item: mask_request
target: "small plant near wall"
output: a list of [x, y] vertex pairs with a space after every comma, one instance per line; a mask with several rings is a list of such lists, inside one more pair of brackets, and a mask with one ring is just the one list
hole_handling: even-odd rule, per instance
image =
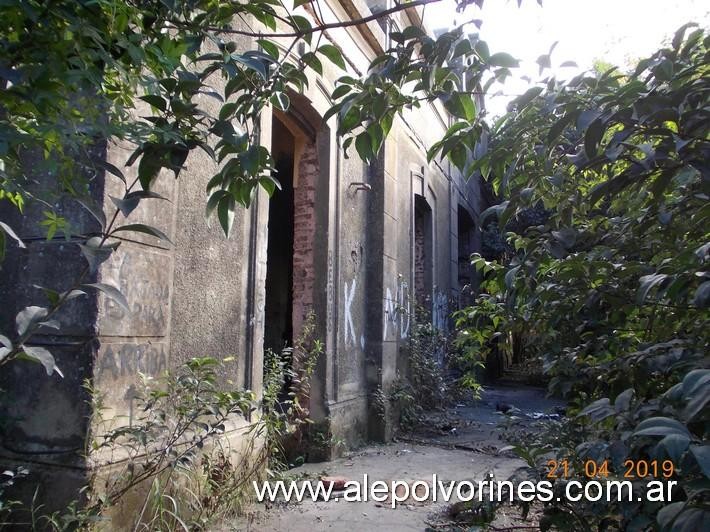
[[311, 379], [319, 357], [323, 352], [323, 344], [316, 336], [316, 315], [310, 311], [303, 323], [301, 331], [292, 348], [287, 348], [277, 354], [270, 350], [266, 351], [264, 361], [265, 366], [264, 379], [264, 402], [265, 436], [270, 447], [270, 471], [277, 473], [305, 460], [309, 452], [309, 437], [312, 422], [310, 418], [310, 401]]
[[[33, 528], [59, 530], [90, 528], [93, 524], [109, 523], [107, 515], [128, 496], [142, 498], [131, 526], [138, 530], [154, 530], [201, 529], [212, 518], [237, 508], [244, 498], [246, 481], [263, 469], [267, 456], [264, 446], [257, 436], [262, 420], [254, 416], [258, 406], [255, 395], [249, 390], [236, 390], [221, 382], [219, 375], [231, 361], [205, 357], [192, 359], [160, 378], [143, 377], [132, 399], [132, 416], [103, 419], [104, 408], [101, 396], [91, 389], [94, 417], [92, 421], [94, 436], [85, 452], [92, 466], [92, 477], [83, 491], [83, 500], [72, 503], [67, 510], [48, 515], [38, 504], [28, 508], [13, 502], [5, 516], [7, 522]], [[223, 435], [236, 430], [245, 431], [248, 436], [239, 450], [228, 449]]]
[[[3, 500], [0, 516], [7, 522], [60, 531], [87, 528], [102, 522], [109, 523], [107, 516], [127, 497], [143, 497], [132, 527], [137, 530], [200, 530], [221, 519], [238, 513], [251, 498], [251, 480], [265, 474], [277, 475], [289, 466], [284, 460], [284, 443], [299, 435], [309, 420], [307, 406], [310, 376], [322, 348], [319, 341], [313, 339], [314, 319], [311, 315], [304, 326], [304, 334], [293, 349], [288, 367], [283, 358], [271, 358], [265, 375], [263, 399], [259, 402], [252, 391], [233, 389], [221, 379], [232, 359], [194, 358], [160, 378], [144, 377], [132, 400], [132, 416], [128, 421], [123, 417], [104, 419], [100, 415], [105, 409], [100, 395], [92, 389], [95, 435], [87, 452], [95, 463], [94, 474], [84, 493], [85, 500], [71, 505], [66, 511], [45, 515], [40, 506], [25, 508], [19, 502]], [[0, 490], [23, 480], [23, 471], [7, 471]], [[227, 436], [230, 432], [243, 434], [238, 450], [230, 448]], [[284, 400], [280, 394], [285, 388], [289, 390]]]
[[[481, 388], [478, 378], [486, 366], [508, 358], [511, 350], [511, 343], [508, 335], [500, 332], [500, 327], [506, 319], [507, 314], [504, 305], [496, 294], [492, 292], [479, 295], [472, 306], [454, 312], [453, 316], [456, 332], [453, 342], [455, 348], [452, 363], [461, 374], [458, 380], [459, 387], [470, 390], [476, 395], [480, 394]], [[502, 268], [495, 261], [489, 262], [479, 256], [474, 255], [472, 262], [478, 271]], [[489, 289], [484, 281], [482, 289]]]
[[398, 374], [387, 392], [378, 387], [372, 394], [372, 404], [375, 414], [383, 418], [387, 415], [388, 407], [392, 407], [394, 415], [398, 416], [399, 427], [403, 430], [411, 430], [422, 422], [427, 412], [444, 407], [457, 392], [448, 380], [446, 373], [447, 365], [452, 362], [450, 350], [452, 346], [449, 333], [434, 326], [426, 309], [416, 308], [405, 350], [407, 355], [407, 371]]

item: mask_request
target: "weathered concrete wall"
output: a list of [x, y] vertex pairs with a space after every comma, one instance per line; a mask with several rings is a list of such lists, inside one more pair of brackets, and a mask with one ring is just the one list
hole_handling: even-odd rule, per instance
[[[170, 330], [173, 286], [174, 250], [171, 244], [148, 235], [122, 233], [128, 238], [115, 238], [113, 242], [120, 242], [120, 247], [98, 269], [98, 281], [117, 287], [125, 295], [129, 308], [128, 312], [101, 292], [98, 297], [98, 314], [96, 323], [99, 346], [96, 355], [96, 364], [93, 381], [97, 393], [101, 395], [107, 409], [102, 415], [107, 418], [128, 413], [139, 372], [154, 377], [160, 376], [170, 366]], [[174, 242], [176, 233], [174, 220], [176, 215], [177, 183], [164, 169], [154, 184], [153, 190], [168, 200], [144, 199], [127, 220], [119, 213], [116, 222], [117, 227], [128, 223], [144, 223], [159, 228]], [[111, 219], [116, 209], [110, 196], [121, 198], [125, 192], [122, 181], [108, 177], [105, 182], [106, 190], [102, 202], [107, 219]], [[123, 167], [130, 152], [121, 144], [109, 144], [107, 159], [118, 167]], [[126, 167], [124, 173], [129, 183], [137, 177], [137, 167]]]
[[[85, 484], [83, 449], [89, 422], [89, 396], [83, 385], [93, 375], [98, 298], [94, 292], [71, 301], [53, 317], [61, 324], [59, 331], [44, 327], [32, 338], [31, 345], [43, 346], [50, 351], [64, 374], [48, 376], [40, 364], [19, 360], [3, 366], [0, 375], [0, 466], [5, 470], [21, 465], [29, 469], [29, 476], [17, 485], [16, 497], [30, 502], [36, 489], [49, 510], [61, 510], [77, 495], [80, 487]], [[4, 200], [0, 205], [0, 219], [9, 224], [26, 244], [26, 249], [20, 249], [8, 238], [7, 254], [0, 266], [0, 331], [14, 339], [16, 314], [26, 306], [50, 306], [40, 287], [63, 291], [74, 286], [86, 263], [80, 253], [76, 240], [67, 241], [61, 232], [47, 242], [45, 229], [37, 224], [43, 217], [42, 212], [46, 207], [37, 203], [27, 205], [23, 217]], [[98, 222], [76, 201], [59, 201], [52, 205], [57, 214], [66, 218], [77, 233], [89, 233], [99, 230]], [[31, 191], [40, 195], [53, 183], [53, 175], [36, 173], [32, 156], [28, 154], [26, 172], [37, 177], [35, 187]], [[88, 193], [97, 202], [104, 194], [104, 182], [92, 181]], [[94, 155], [102, 156], [105, 146], [96, 146]], [[96, 282], [96, 275], [87, 275], [84, 282]], [[62, 480], [63, 490], [55, 489], [58, 477]]]
[[186, 163], [185, 175], [179, 179], [176, 206], [173, 285], [170, 338], [171, 350], [171, 365], [176, 365], [194, 356], [210, 356], [220, 359], [234, 356], [236, 367], [228, 377], [239, 387], [247, 384], [246, 351], [247, 309], [244, 303], [247, 298], [247, 282], [249, 267], [249, 254], [244, 251], [249, 248], [250, 212], [239, 209], [235, 214], [233, 232], [227, 240], [216, 219], [205, 220], [205, 186], [217, 168], [202, 151], [192, 152]]
[[[390, 439], [393, 423], [372, 411], [371, 394], [380, 387], [387, 392], [399, 373], [406, 371], [406, 346], [418, 292], [437, 326], [447, 328], [449, 313], [459, 301], [457, 209], [465, 208], [475, 223], [482, 206], [477, 182], [464, 183], [446, 162], [426, 162], [425, 150], [445, 132], [449, 119], [438, 104], [407, 112], [397, 118], [377, 162], [366, 166], [353, 154], [345, 159], [335, 134], [336, 118], [322, 122], [336, 78], [343, 73], [327, 62], [322, 80], [310, 75], [310, 85], [303, 95], [292, 95], [293, 111], [281, 118], [300, 131], [305, 143], [296, 170], [298, 178], [294, 183], [293, 324], [296, 336], [306, 312], [315, 311], [317, 336], [324, 342], [324, 354], [316, 365], [311, 394], [311, 416], [336, 437], [353, 445], [368, 439]], [[132, 235], [98, 271], [96, 278], [120, 288], [129, 302], [130, 314], [101, 294], [72, 302], [61, 315], [62, 335], [42, 335], [41, 340], [51, 344], [66, 379], [40, 377], [41, 368], [19, 364], [1, 376], [0, 387], [23, 399], [2, 403], [2, 415], [13, 419], [13, 430], [3, 435], [3, 457], [35, 464], [36, 477], [50, 486], [49, 475], [60, 467], [68, 487], [53, 503], [57, 509], [71, 499], [87, 474], [79, 451], [90, 428], [83, 379], [91, 379], [109, 408], [104, 415], [127, 414], [138, 372], [154, 376], [194, 356], [235, 357], [225, 378], [242, 387], [261, 392], [269, 220], [268, 197], [260, 190], [251, 208], [236, 213], [231, 239], [225, 239], [217, 223], [204, 220], [205, 184], [216, 168], [201, 151], [191, 154], [178, 181], [164, 172], [154, 187], [170, 201], [145, 200], [129, 219], [158, 227], [170, 237], [172, 244], [144, 235]], [[42, 299], [42, 293], [15, 289], [35, 282], [62, 289], [82, 261], [75, 246], [60, 241], [44, 242], [36, 230], [14, 222], [29, 249], [15, 252], [2, 264], [0, 321], [11, 324], [18, 309]], [[333, 29], [326, 37], [343, 49], [353, 75], [365, 73], [369, 61], [385, 45], [385, 36], [374, 22], [365, 29]], [[424, 201], [429, 212], [429, 260], [420, 262], [422, 281], [415, 291], [415, 201]], [[110, 216], [114, 210], [110, 196], [122, 197], [120, 181], [100, 175], [91, 191]], [[327, 22], [366, 15], [363, 2], [333, 2], [322, 5]], [[77, 226], [91, 228], [91, 216], [78, 206], [67, 206], [65, 213]], [[120, 168], [130, 153], [120, 145], [110, 145], [106, 157]], [[272, 112], [265, 111], [260, 127], [263, 144], [271, 143]], [[13, 454], [13, 440], [33, 455]], [[200, 104], [214, 113], [216, 104], [206, 97]], [[401, 14], [396, 21], [403, 28], [409, 15]], [[245, 39], [239, 47], [254, 48]], [[129, 181], [136, 169], [126, 169]]]

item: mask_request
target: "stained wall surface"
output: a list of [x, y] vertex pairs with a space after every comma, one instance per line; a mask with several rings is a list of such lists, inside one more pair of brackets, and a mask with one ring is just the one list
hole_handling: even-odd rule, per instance
[[[371, 399], [377, 388], [387, 391], [399, 374], [406, 371], [406, 348], [416, 300], [422, 302], [439, 328], [449, 328], [449, 314], [460, 301], [458, 211], [464, 208], [475, 225], [483, 207], [478, 181], [465, 182], [445, 161], [427, 162], [425, 152], [445, 132], [451, 121], [438, 102], [398, 116], [377, 161], [367, 166], [353, 154], [346, 159], [335, 134], [336, 118], [320, 120], [330, 106], [329, 95], [342, 71], [327, 63], [321, 79], [311, 75], [308, 91], [292, 97], [293, 109], [283, 117], [266, 109], [261, 120], [262, 141], [269, 146], [275, 117], [291, 128], [300, 147], [294, 167], [294, 191], [293, 326], [298, 331], [306, 315], [313, 310], [324, 352], [316, 367], [311, 395], [311, 415], [337, 439], [353, 446], [369, 439], [388, 440], [393, 428], [391, 417], [376, 412]], [[2, 403], [2, 415], [12, 423], [4, 432], [0, 458], [7, 464], [25, 463], [48, 490], [48, 510], [65, 506], [89, 475], [82, 449], [90, 428], [88, 398], [82, 384], [87, 378], [104, 398], [108, 415], [128, 415], [139, 373], [156, 376], [195, 355], [231, 359], [225, 378], [242, 387], [261, 392], [269, 219], [268, 196], [260, 190], [251, 208], [237, 212], [231, 237], [226, 240], [215, 220], [204, 219], [205, 186], [216, 168], [203, 152], [191, 153], [178, 180], [165, 171], [154, 187], [167, 200], [145, 199], [129, 220], [156, 226], [170, 236], [171, 243], [144, 235], [122, 241], [118, 251], [100, 267], [93, 280], [117, 286], [129, 300], [129, 313], [101, 293], [73, 302], [60, 314], [61, 333], [43, 335], [64, 371], [65, 379], [46, 378], [38, 367], [20, 363], [3, 374], [1, 386], [13, 399]], [[28, 250], [14, 250], [2, 265], [0, 318], [3, 326], [13, 323], [16, 312], [28, 304], [42, 304], [42, 293], [22, 288], [36, 284], [63, 288], [81, 261], [77, 245], [56, 239], [47, 243], [34, 227], [39, 215], [30, 213], [25, 226], [16, 224]], [[380, 25], [371, 22], [365, 28], [335, 28], [325, 36], [344, 51], [351, 75], [363, 75], [370, 60], [388, 46]], [[322, 2], [325, 21], [345, 20], [370, 14], [363, 1]], [[91, 191], [108, 216], [113, 214], [112, 196], [121, 197], [121, 183], [108, 174], [97, 177]], [[428, 208], [426, 228], [422, 235], [428, 257], [416, 261], [416, 204]], [[110, 163], [123, 168], [130, 151], [123, 145], [110, 143], [99, 148]], [[77, 227], [92, 226], [92, 218], [81, 208], [67, 206], [63, 212]], [[391, 22], [400, 28], [420, 21], [416, 10], [399, 13]], [[198, 103], [213, 112], [215, 102], [206, 97]], [[250, 39], [242, 39], [239, 48], [255, 49]], [[416, 284], [416, 269], [427, 282]], [[130, 182], [134, 168], [126, 168], [126, 177]], [[470, 238], [472, 253], [477, 239]]]

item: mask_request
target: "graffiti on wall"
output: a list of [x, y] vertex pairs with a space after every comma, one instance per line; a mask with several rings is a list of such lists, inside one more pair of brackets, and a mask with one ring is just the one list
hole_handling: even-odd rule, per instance
[[433, 299], [432, 314], [432, 323], [435, 328], [444, 331], [448, 330], [449, 308], [448, 299], [445, 293], [441, 292], [436, 292]]
[[349, 290], [348, 283], [345, 281], [344, 288], [344, 310], [343, 314], [344, 318], [344, 330], [345, 344], [347, 347], [356, 343], [356, 334], [352, 314], [352, 305], [354, 298], [356, 286], [356, 279], [353, 279]]
[[[383, 302], [383, 325], [382, 336], [383, 340], [388, 340], [391, 334], [403, 339], [408, 336], [411, 323], [411, 295], [408, 283], [399, 276], [394, 287], [386, 287]], [[350, 282], [344, 282], [343, 301], [343, 333], [345, 346], [365, 348], [365, 336], [360, 332], [361, 328], [357, 322], [356, 315], [353, 311], [355, 297], [357, 290], [357, 277]]]
[[126, 343], [118, 344], [103, 344], [97, 355], [98, 374], [101, 379], [116, 380], [135, 377], [140, 373], [151, 376], [159, 376], [167, 367], [167, 352], [165, 344], [159, 343], [144, 343], [140, 344]]
[[406, 338], [409, 332], [411, 315], [410, 294], [407, 282], [400, 278], [397, 283], [394, 298], [390, 287], [387, 286], [384, 301], [383, 334], [383, 340], [387, 341], [389, 329], [391, 324], [393, 332], [399, 333], [401, 339]]
[[99, 319], [100, 334], [112, 336], [162, 336], [166, 335], [170, 297], [170, 267], [165, 266], [170, 264], [170, 258], [161, 252], [150, 252], [128, 247], [121, 253], [114, 253], [106, 264], [102, 273], [102, 281], [119, 288], [126, 298], [130, 307], [129, 313], [111, 298], [101, 295], [101, 313]]

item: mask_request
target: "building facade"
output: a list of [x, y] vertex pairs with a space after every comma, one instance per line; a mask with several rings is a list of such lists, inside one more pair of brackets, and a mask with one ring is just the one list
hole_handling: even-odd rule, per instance
[[[353, 446], [368, 440], [386, 441], [392, 434], [391, 421], [373, 413], [372, 392], [379, 388], [387, 391], [398, 374], [406, 370], [406, 346], [416, 303], [427, 308], [436, 327], [447, 328], [450, 312], [467, 299], [466, 288], [475, 282], [467, 257], [480, 247], [477, 220], [483, 209], [479, 182], [463, 180], [446, 161], [427, 162], [426, 150], [445, 133], [451, 119], [437, 102], [398, 116], [376, 162], [369, 165], [343, 153], [334, 118], [324, 122], [335, 80], [343, 73], [326, 64], [323, 77], [310, 76], [309, 88], [301, 95], [292, 94], [290, 111], [265, 110], [260, 126], [263, 144], [270, 147], [282, 187], [271, 199], [260, 190], [252, 206], [236, 213], [232, 236], [227, 240], [216, 222], [204, 219], [205, 189], [215, 165], [204, 153], [192, 151], [178, 180], [165, 172], [157, 181], [154, 190], [171, 201], [143, 201], [129, 219], [158, 227], [170, 237], [172, 244], [143, 235], [123, 241], [115, 254], [98, 268], [97, 281], [117, 286], [128, 299], [130, 313], [102, 294], [74, 301], [60, 314], [61, 332], [41, 335], [64, 372], [64, 379], [45, 376], [42, 367], [15, 363], [5, 368], [1, 386], [6, 392], [1, 413], [13, 426], [3, 432], [2, 462], [28, 464], [33, 479], [47, 489], [60, 480], [64, 489], [49, 494], [49, 507], [61, 508], [83, 485], [92, 466], [81, 453], [91, 426], [91, 409], [84, 383], [90, 381], [107, 406], [102, 416], [130, 415], [132, 391], [139, 373], [156, 376], [193, 356], [233, 357], [229, 378], [236, 385], [260, 393], [263, 375], [263, 352], [293, 343], [310, 311], [315, 317], [316, 336], [325, 344], [312, 380], [310, 415], [335, 437]], [[13, 220], [28, 248], [14, 251], [2, 265], [3, 325], [10, 324], [23, 306], [37, 304], [42, 294], [27, 287], [35, 284], [62, 289], [83, 261], [76, 244], [59, 238], [46, 241], [30, 211], [24, 218]], [[364, 25], [330, 30], [323, 36], [342, 49], [352, 75], [364, 75], [370, 61], [389, 46], [382, 26], [374, 21]], [[324, 22], [359, 19], [372, 13], [363, 0], [320, 2]], [[120, 184], [108, 174], [96, 178], [91, 190], [108, 215], [115, 210], [110, 196], [121, 196]], [[65, 205], [61, 212], [78, 227], [90, 233], [94, 219], [77, 205]], [[111, 141], [100, 148], [107, 161], [122, 168], [131, 150]], [[421, 12], [411, 8], [395, 15], [383, 24], [401, 28], [421, 22]], [[245, 37], [239, 45], [252, 50], [257, 45]], [[206, 96], [200, 104], [209, 109], [216, 104]]]

